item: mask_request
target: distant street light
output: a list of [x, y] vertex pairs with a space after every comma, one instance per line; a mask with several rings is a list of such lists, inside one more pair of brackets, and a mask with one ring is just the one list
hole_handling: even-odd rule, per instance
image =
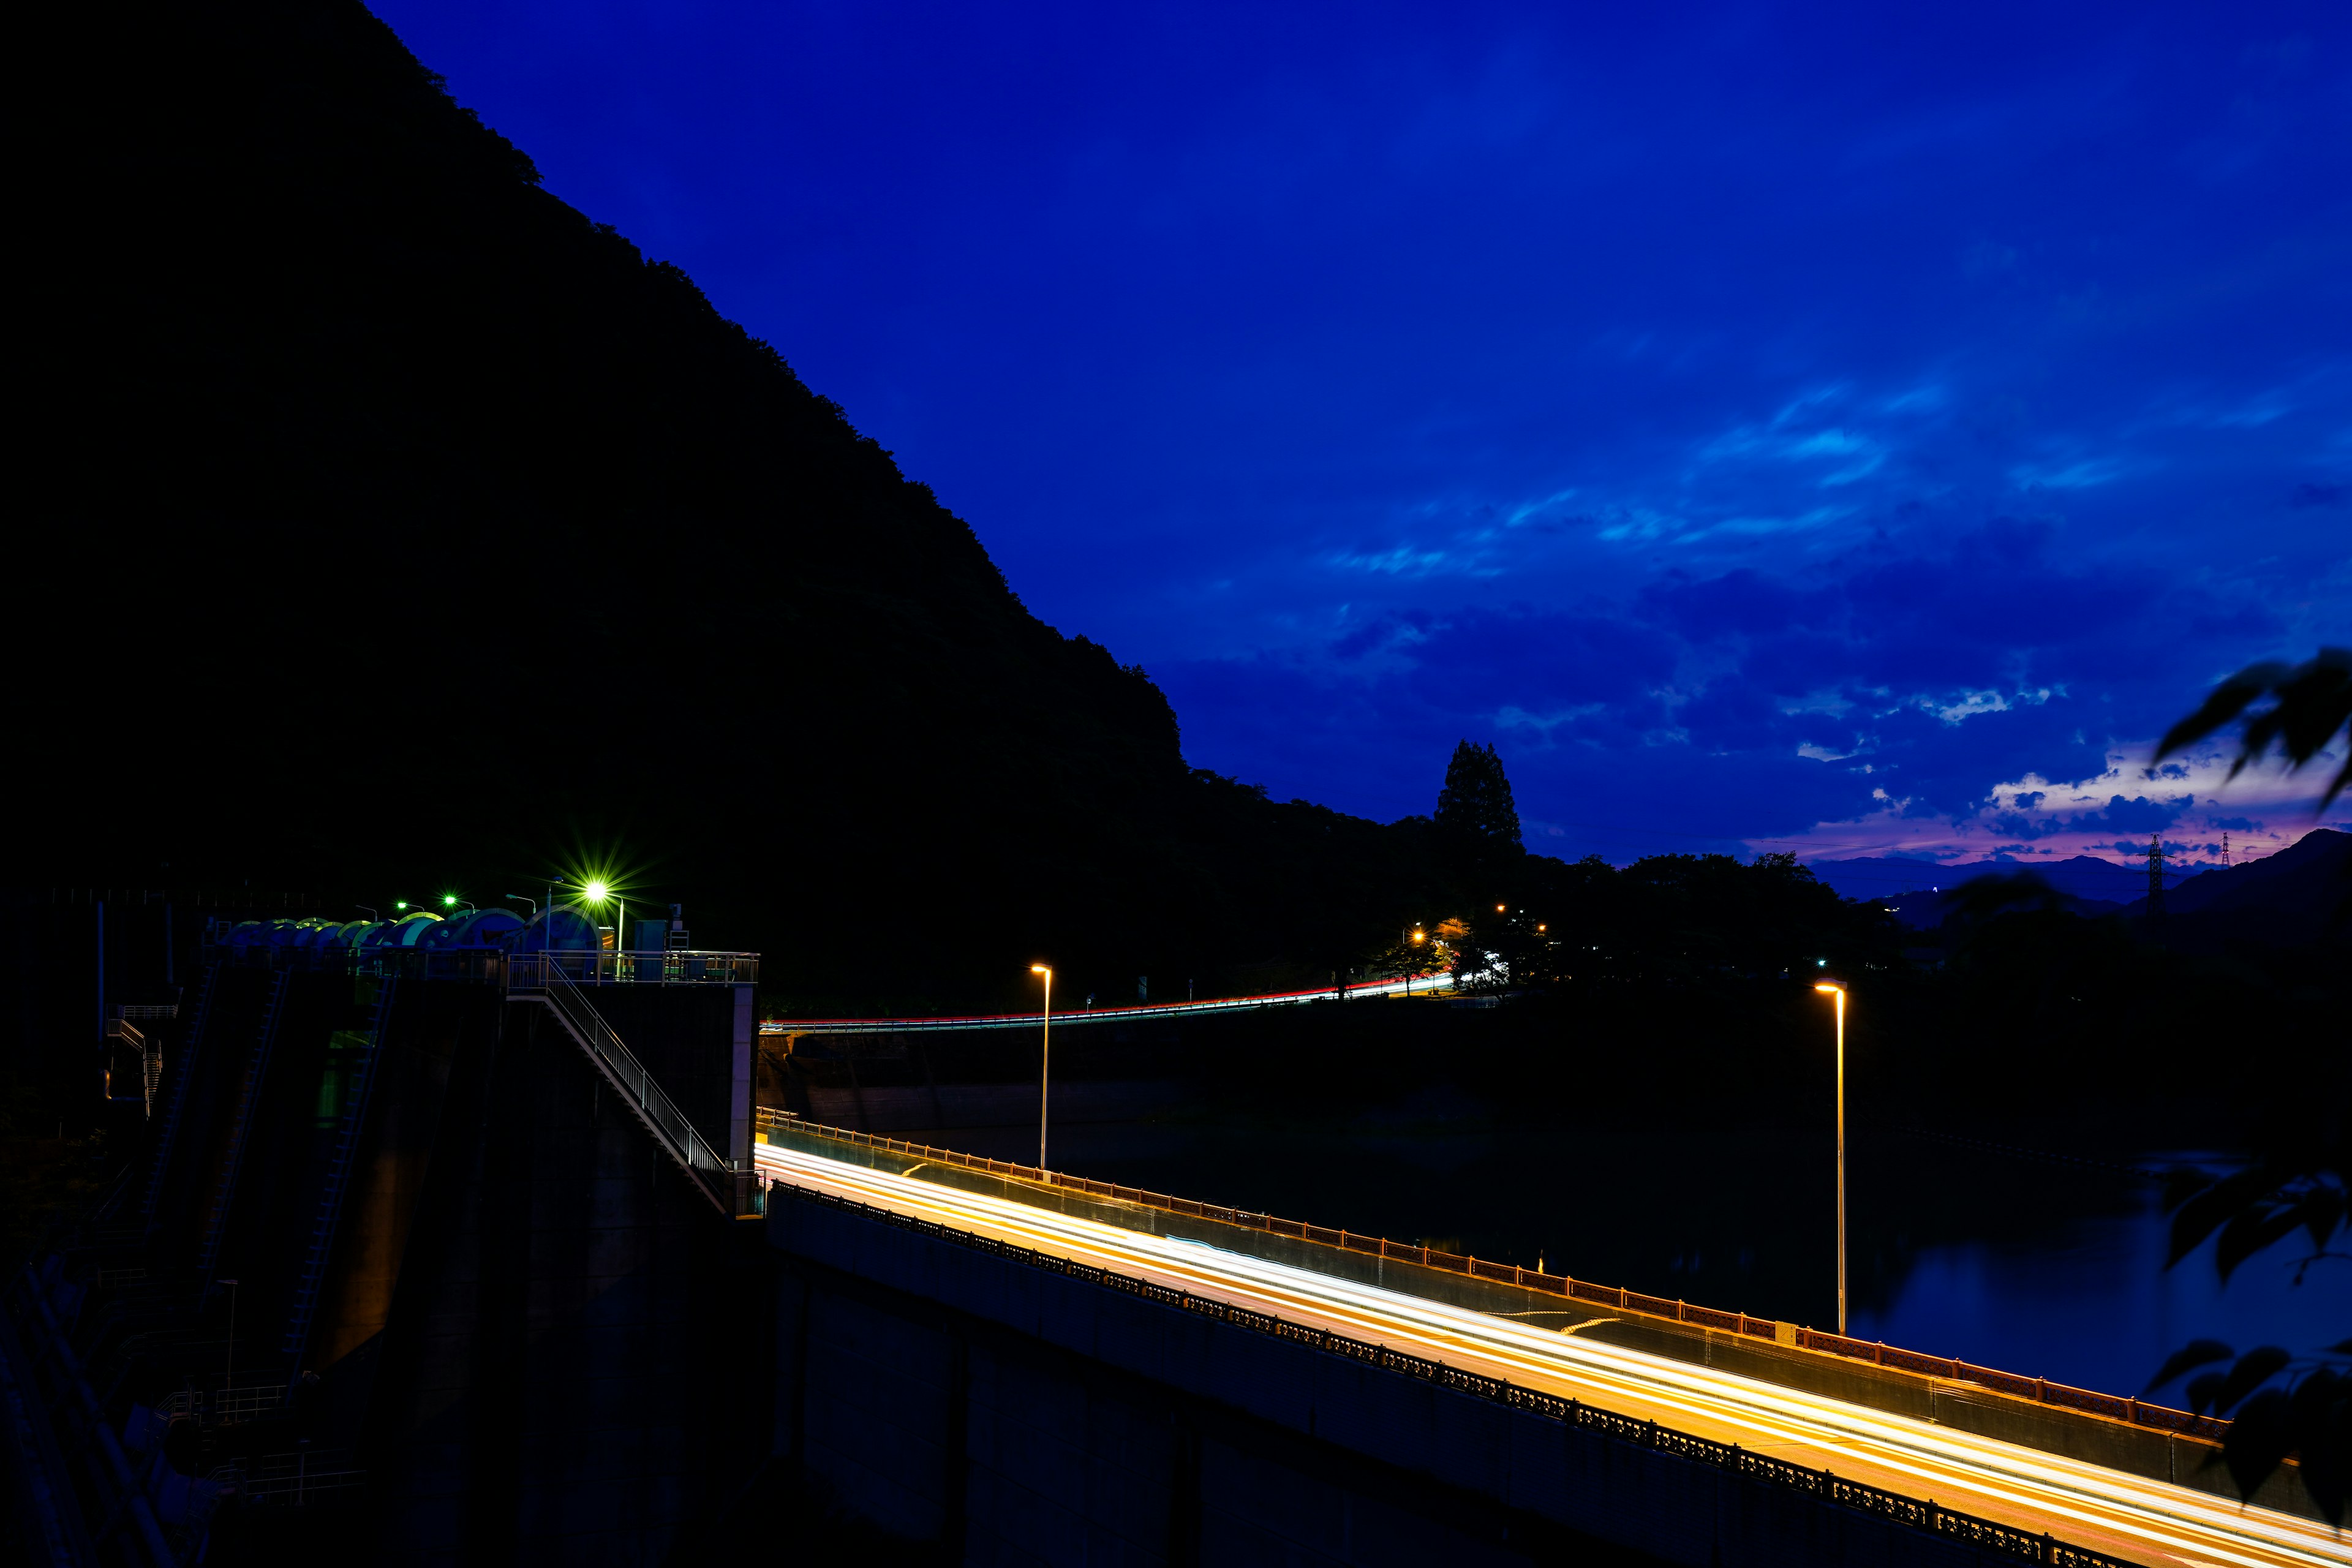
[[1837, 1332], [1843, 1337], [1847, 1327], [1847, 1263], [1845, 1155], [1843, 1131], [1843, 1027], [1847, 994], [1843, 983], [1825, 982], [1815, 984], [1815, 992], [1834, 995], [1836, 1039], [1835, 1106], [1837, 1276]]
[[1041, 1173], [1047, 1169], [1047, 1113], [1050, 1069], [1050, 1014], [1053, 971], [1049, 965], [1033, 964], [1030, 972], [1044, 976], [1044, 1005], [1041, 1033], [1041, 1084], [1039, 1169]]

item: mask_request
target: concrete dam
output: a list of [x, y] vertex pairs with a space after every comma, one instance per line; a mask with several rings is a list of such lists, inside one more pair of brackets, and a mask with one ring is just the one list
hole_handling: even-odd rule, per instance
[[11, 1561], [144, 1564], [307, 1560], [668, 1563], [751, 1539], [777, 1562], [812, 1562], [845, 1518], [910, 1563], [2189, 1563], [2344, 1561], [2284, 1474], [2245, 1508], [2209, 1460], [2222, 1429], [2205, 1418], [1629, 1291], [916, 1144], [758, 1102], [752, 955], [676, 948], [616, 951], [551, 921], [497, 942], [392, 940], [285, 921], [215, 932], [184, 1005], [120, 1021], [109, 1079], [140, 1151], [95, 1205], [58, 1221], [0, 1298], [0, 1405]]

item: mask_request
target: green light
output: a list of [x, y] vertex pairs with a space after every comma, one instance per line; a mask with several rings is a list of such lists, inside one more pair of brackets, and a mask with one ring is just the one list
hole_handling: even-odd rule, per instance
[[406, 910], [411, 906], [404, 900], [395, 900], [395, 908], [398, 910]]
[[605, 899], [609, 890], [607, 885], [600, 880], [592, 880], [585, 885], [583, 892], [589, 902], [601, 904]]
[[455, 907], [459, 901], [455, 895], [445, 895], [443, 901], [446, 907]]

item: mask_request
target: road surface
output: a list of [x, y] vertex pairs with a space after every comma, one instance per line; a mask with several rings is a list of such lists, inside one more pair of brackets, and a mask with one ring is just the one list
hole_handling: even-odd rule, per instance
[[1585, 1305], [1531, 1322], [1483, 1314], [1182, 1240], [1161, 1238], [792, 1150], [758, 1145], [758, 1165], [771, 1177], [1281, 1317], [1752, 1450], [2147, 1564], [2352, 1564], [2352, 1540], [2311, 1521], [2236, 1506], [2210, 1495], [1577, 1336], [1573, 1329], [1608, 1315]]

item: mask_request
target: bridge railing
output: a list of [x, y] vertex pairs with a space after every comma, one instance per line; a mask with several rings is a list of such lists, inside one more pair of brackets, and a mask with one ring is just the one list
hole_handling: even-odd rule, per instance
[[[1360, 1001], [1395, 995], [1431, 996], [1455, 990], [1453, 975], [1444, 973], [1412, 978], [1349, 983], [1345, 986], [1151, 1005], [1065, 1008], [1051, 1016], [1055, 1028], [1090, 1024], [1131, 1023], [1253, 1011], [1276, 1006], [1352, 1000]], [[1038, 1027], [1045, 1021], [1043, 1013], [978, 1016], [919, 1016], [865, 1018], [770, 1018], [758, 1026], [763, 1035], [888, 1034]]]
[[1874, 1365], [1979, 1385], [2005, 1394], [2137, 1426], [2219, 1442], [2230, 1429], [2227, 1420], [1886, 1345], [1631, 1290], [1412, 1244], [1261, 1214], [808, 1121], [792, 1113], [762, 1107], [755, 1111], [755, 1143], [772, 1143], [782, 1131], [907, 1154], [925, 1160], [1291, 1237], [1350, 1252], [1422, 1266], [1644, 1316], [1871, 1363]]
[[838, 1194], [781, 1182], [794, 1201], [834, 1209], [1019, 1263], [1024, 1267], [1086, 1281], [1226, 1324], [1411, 1377], [1414, 1380], [1550, 1419], [1569, 1426], [1714, 1467], [1947, 1539], [1999, 1557], [2056, 1568], [2129, 1568], [2126, 1561], [2017, 1526], [1971, 1515], [1771, 1456], [1592, 1406], [1575, 1398], [1528, 1388], [1394, 1348], [1264, 1313], [1240, 1305], [884, 1208]]
[[759, 958], [757, 953], [680, 949], [644, 951], [559, 950], [513, 952], [505, 958], [509, 990], [544, 990], [550, 973], [575, 985], [642, 984], [741, 984], [757, 983]]

